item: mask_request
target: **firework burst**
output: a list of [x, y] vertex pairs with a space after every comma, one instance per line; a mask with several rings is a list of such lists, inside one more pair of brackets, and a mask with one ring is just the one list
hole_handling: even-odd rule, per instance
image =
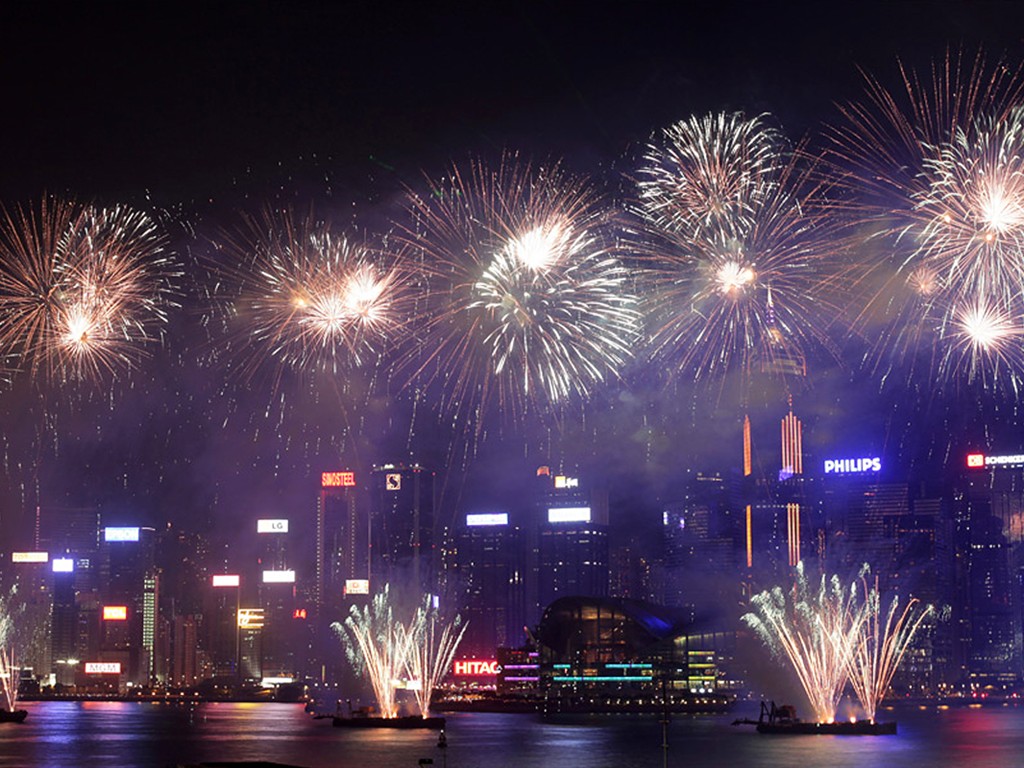
[[705, 233], [713, 237], [722, 234], [740, 236], [754, 223], [764, 196], [776, 185], [784, 141], [778, 131], [769, 125], [765, 116], [747, 118], [739, 113], [719, 113], [683, 120], [664, 130], [656, 143], [649, 144], [640, 173], [639, 198], [645, 217], [663, 229], [697, 237]]
[[228, 314], [241, 320], [246, 372], [250, 374], [268, 360], [301, 372], [324, 369], [333, 373], [375, 363], [396, 328], [403, 323], [407, 296], [405, 273], [384, 252], [368, 244], [333, 232], [329, 225], [310, 217], [298, 218], [289, 211], [267, 211], [260, 217], [246, 217], [240, 234], [223, 237], [228, 261], [215, 267], [226, 279]]
[[824, 211], [824, 189], [800, 154], [787, 151], [778, 133], [759, 118], [723, 114], [689, 120], [667, 129], [650, 147], [640, 174], [638, 215], [645, 223], [643, 235], [650, 281], [651, 340], [654, 357], [668, 363], [672, 370], [692, 372], [697, 379], [723, 374], [734, 367], [748, 373], [756, 364], [765, 372], [802, 374], [808, 346], [831, 347], [825, 330], [834, 306], [829, 298], [837, 252]]
[[951, 55], [926, 78], [902, 68], [902, 91], [890, 92], [869, 78], [867, 102], [844, 107], [845, 127], [833, 129], [828, 161], [848, 192], [839, 202], [862, 240], [868, 234], [867, 258], [855, 260], [849, 283], [863, 290], [854, 326], [864, 335], [876, 338], [866, 361], [885, 381], [894, 371], [954, 382], [979, 382], [986, 387], [1005, 384], [1015, 391], [1019, 386], [1021, 357], [1013, 338], [1019, 336], [1024, 280], [1024, 124], [1022, 81], [1003, 62], [989, 68], [980, 54], [972, 63]]
[[32, 374], [42, 371], [51, 376], [94, 379], [131, 368], [145, 353], [145, 345], [159, 339], [166, 320], [176, 267], [166, 251], [166, 239], [147, 215], [124, 207], [100, 208], [44, 199], [38, 210], [18, 208], [0, 213], [0, 250], [4, 255], [0, 278], [2, 325], [0, 346]]
[[476, 161], [464, 172], [455, 166], [445, 181], [431, 185], [428, 196], [411, 196], [412, 223], [407, 230], [408, 245], [420, 253], [429, 288], [422, 310], [422, 339], [404, 362], [414, 381], [441, 384], [443, 409], [472, 417], [498, 405], [515, 419], [531, 411], [552, 412], [574, 399], [585, 400], [600, 383], [615, 377], [630, 358], [640, 323], [635, 298], [629, 290], [629, 276], [607, 231], [612, 214], [589, 186], [556, 167], [536, 169], [507, 157], [495, 171]]

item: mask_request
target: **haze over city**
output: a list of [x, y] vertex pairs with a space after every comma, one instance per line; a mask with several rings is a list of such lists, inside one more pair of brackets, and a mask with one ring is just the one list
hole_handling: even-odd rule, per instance
[[[312, 215], [351, 236], [391, 236], [410, 221], [408, 201], [451, 170], [476, 160], [495, 169], [510, 155], [538, 170], [560, 161], [566, 173], [584, 180], [610, 210], [628, 208], [646, 149], [674, 122], [719, 112], [761, 117], [791, 145], [819, 150], [829, 126], [846, 126], [837, 104], [866, 102], [864, 73], [897, 92], [900, 63], [921, 73], [961, 55], [968, 70], [980, 52], [992, 68], [1020, 42], [1004, 6], [947, 4], [819, 10], [742, 8], [736, 15], [655, 5], [623, 15], [597, 9], [451, 8], [280, 6], [273, 5], [147, 10], [12, 7], [5, 12], [4, 56], [12, 73], [2, 134], [7, 153], [0, 196], [8, 210], [37, 205], [42, 196], [141, 210], [157, 222], [171, 266], [161, 300], [166, 320], [128, 365], [81, 379], [63, 370], [48, 376], [11, 350], [5, 394], [2, 519], [5, 529], [27, 534], [37, 504], [99, 506], [108, 519], [230, 531], [239, 519], [307, 505], [319, 471], [414, 459], [443, 473], [450, 516], [502, 499], [539, 465], [552, 463], [599, 478], [625, 510], [612, 525], [656, 525], [656, 509], [695, 470], [726, 472], [740, 463], [741, 406], [768, 409], [753, 428], [767, 468], [774, 463], [775, 421], [784, 411], [785, 384], [742, 384], [738, 365], [697, 378], [692, 366], [652, 363], [647, 345], [556, 415], [537, 401], [523, 420], [491, 412], [474, 438], [403, 372], [388, 375], [369, 400], [335, 377], [269, 360], [254, 374], [242, 373], [246, 331], [226, 325], [210, 295], [224, 276], [224, 242], [269, 206]], [[877, 330], [856, 326], [849, 306], [833, 314], [834, 295], [818, 318], [822, 341], [806, 350], [808, 374], [795, 396], [809, 455], [885, 454], [888, 465], [928, 476], [973, 448], [1016, 449], [1013, 365], [996, 387], [959, 369], [934, 378], [908, 367], [888, 375], [864, 360]], [[397, 333], [423, 344], [423, 327], [406, 326]], [[863, 244], [840, 257], [855, 262], [872, 254]], [[627, 265], [646, 265], [629, 247], [618, 249]]]

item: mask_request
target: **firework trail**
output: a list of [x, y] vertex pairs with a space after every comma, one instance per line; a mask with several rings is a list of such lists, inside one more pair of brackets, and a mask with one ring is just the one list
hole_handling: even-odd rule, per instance
[[888, 690], [894, 675], [921, 625], [934, 611], [931, 605], [919, 608], [917, 599], [911, 599], [901, 611], [898, 598], [894, 596], [883, 618], [882, 603], [877, 581], [870, 589], [866, 578], [862, 577], [864, 601], [859, 611], [859, 617], [851, 629], [854, 639], [849, 665], [850, 682], [869, 720], [874, 723], [879, 705]]
[[420, 387], [439, 386], [442, 411], [465, 418], [479, 432], [484, 417], [494, 406], [515, 420], [530, 412], [551, 413], [573, 400], [586, 400], [603, 381], [616, 377], [630, 357], [640, 326], [636, 300], [629, 290], [629, 273], [619, 259], [617, 244], [609, 238], [611, 211], [588, 185], [558, 167], [534, 168], [506, 156], [496, 170], [474, 161], [465, 171], [455, 166], [445, 180], [431, 185], [426, 196], [412, 195], [405, 239], [421, 260], [429, 288], [421, 307], [421, 339], [400, 365]]
[[20, 367], [32, 374], [42, 372], [52, 377], [99, 380], [104, 373], [115, 374], [133, 367], [145, 353], [145, 345], [158, 340], [167, 315], [176, 268], [166, 249], [166, 238], [147, 215], [124, 207], [82, 207], [70, 202], [44, 199], [37, 209], [0, 210], [0, 350], [17, 358]]
[[458, 616], [450, 623], [442, 620], [437, 609], [433, 607], [432, 597], [427, 594], [422, 605], [417, 610], [409, 626], [409, 651], [406, 662], [409, 679], [419, 681], [419, 686], [414, 690], [422, 717], [430, 717], [430, 703], [434, 691], [450, 670], [456, 652], [468, 625], [461, 623]]
[[981, 53], [971, 62], [960, 56], [949, 56], [926, 77], [901, 67], [902, 89], [891, 92], [869, 77], [866, 102], [844, 106], [845, 126], [832, 129], [826, 159], [847, 193], [836, 198], [837, 210], [848, 218], [858, 239], [868, 238], [863, 257], [853, 262], [848, 283], [861, 289], [854, 326], [866, 336], [876, 337], [865, 362], [884, 380], [897, 373], [955, 382], [980, 382], [985, 388], [1005, 385], [1015, 391], [1020, 384], [1022, 313], [1021, 285], [1024, 278], [1024, 159], [1023, 81], [1004, 62], [988, 67]]
[[633, 208], [643, 223], [641, 234], [650, 288], [649, 320], [653, 355], [676, 373], [692, 373], [696, 379], [721, 376], [732, 369], [802, 374], [808, 347], [832, 348], [825, 329], [836, 307], [830, 297], [838, 252], [825, 204], [826, 183], [803, 153], [790, 151], [765, 119], [725, 113], [686, 120], [662, 132], [650, 145], [639, 173], [638, 202]]
[[855, 634], [849, 629], [859, 622], [855, 587], [845, 588], [835, 576], [828, 579], [823, 575], [816, 589], [809, 584], [802, 563], [797, 566], [795, 583], [789, 594], [779, 586], [754, 596], [751, 601], [754, 611], [743, 616], [744, 620], [774, 652], [788, 659], [798, 677], [818, 722], [827, 723], [834, 722], [837, 707], [847, 680]]
[[343, 623], [335, 622], [332, 627], [345, 645], [347, 656], [357, 671], [364, 673], [369, 677], [382, 717], [393, 718], [398, 715], [394, 683], [406, 669], [410, 646], [416, 635], [396, 620], [390, 602], [389, 588], [386, 584], [383, 591], [376, 594], [371, 603], [360, 610], [359, 606], [352, 606], [349, 617]]
[[250, 375], [268, 361], [302, 372], [324, 370], [335, 373], [375, 364], [392, 334], [404, 323], [409, 293], [405, 274], [395, 259], [364, 242], [333, 232], [331, 226], [310, 216], [299, 218], [290, 211], [267, 210], [259, 217], [246, 216], [238, 234], [224, 234], [222, 247], [226, 254], [226, 261], [213, 267], [223, 281], [214, 297], [230, 317], [241, 320], [244, 355], [243, 370]]

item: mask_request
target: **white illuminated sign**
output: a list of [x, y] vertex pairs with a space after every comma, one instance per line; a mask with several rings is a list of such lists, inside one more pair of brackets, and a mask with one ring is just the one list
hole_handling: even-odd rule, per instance
[[349, 579], [345, 581], [344, 592], [347, 595], [359, 594], [362, 595], [369, 594], [370, 583], [369, 580], [361, 579]]
[[466, 519], [466, 526], [501, 526], [508, 525], [508, 513], [477, 513], [475, 514], [467, 514]]
[[212, 576], [212, 587], [238, 587], [240, 584], [240, 576], [237, 574], [216, 574]]
[[140, 529], [137, 527], [106, 527], [104, 530], [104, 538], [106, 542], [138, 542], [140, 537]]
[[845, 459], [830, 459], [824, 461], [824, 474], [840, 474], [874, 472], [879, 472], [881, 469], [881, 459], [877, 457], [863, 457], [865, 458]]
[[554, 479], [554, 487], [557, 489], [562, 489], [577, 488], [579, 484], [578, 478], [558, 475], [556, 475]]
[[85, 674], [121, 674], [121, 662], [85, 662]]
[[74, 571], [74, 560], [71, 558], [54, 558], [52, 561], [52, 571], [55, 573], [70, 573]]
[[984, 462], [985, 466], [1015, 466], [1024, 465], [1024, 455], [998, 455], [996, 456], [984, 456]]
[[49, 561], [49, 554], [46, 552], [12, 552], [11, 559], [13, 563], [45, 563]]
[[548, 510], [548, 523], [554, 523], [577, 522], [591, 522], [591, 509], [588, 507], [572, 507], [570, 508], [552, 508]]
[[289, 529], [289, 521], [286, 519], [261, 519], [257, 521], [257, 533], [287, 533]]
[[262, 577], [263, 583], [294, 583], [296, 579], [296, 575], [294, 570], [284, 570], [280, 571], [272, 570], [262, 571]]

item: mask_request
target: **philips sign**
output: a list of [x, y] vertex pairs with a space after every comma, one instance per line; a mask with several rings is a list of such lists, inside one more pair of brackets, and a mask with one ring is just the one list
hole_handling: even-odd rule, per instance
[[824, 461], [824, 474], [844, 474], [878, 472], [881, 470], [881, 459], [878, 457], [864, 457], [866, 458], [844, 459], [832, 459]]

